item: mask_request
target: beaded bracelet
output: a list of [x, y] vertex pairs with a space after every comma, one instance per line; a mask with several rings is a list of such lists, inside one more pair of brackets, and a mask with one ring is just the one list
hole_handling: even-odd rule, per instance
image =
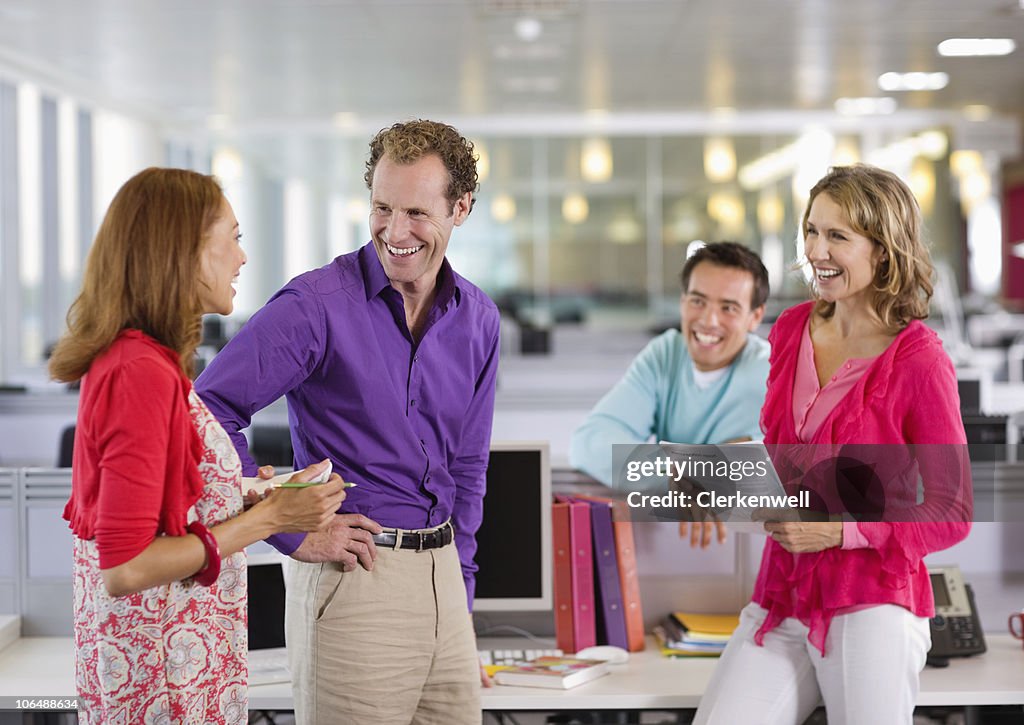
[[192, 577], [197, 584], [204, 586], [209, 586], [218, 579], [221, 568], [221, 558], [218, 543], [208, 528], [196, 520], [187, 526], [187, 531], [199, 537], [205, 549], [207, 558], [206, 564], [197, 572]]

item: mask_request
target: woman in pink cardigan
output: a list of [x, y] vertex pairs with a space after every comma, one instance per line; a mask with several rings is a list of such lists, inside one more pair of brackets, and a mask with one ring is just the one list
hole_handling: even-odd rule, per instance
[[[915, 505], [882, 515], [860, 515], [858, 521], [771, 522], [754, 593], [702, 699], [695, 723], [800, 723], [824, 700], [829, 724], [910, 723], [930, 639], [928, 621], [935, 611], [924, 555], [962, 541], [970, 530], [969, 472], [954, 369], [937, 335], [923, 324], [932, 290], [930, 254], [920, 238], [920, 211], [911, 191], [894, 174], [861, 164], [834, 168], [813, 187], [803, 221], [805, 263], [811, 268], [814, 300], [787, 310], [771, 328], [771, 365], [761, 425], [776, 462], [800, 448], [818, 457], [841, 446], [910, 459], [907, 444], [916, 444], [911, 491], [915, 491], [918, 470], [927, 493], [948, 505], [937, 510]], [[891, 508], [898, 477], [883, 466], [879, 479]]]

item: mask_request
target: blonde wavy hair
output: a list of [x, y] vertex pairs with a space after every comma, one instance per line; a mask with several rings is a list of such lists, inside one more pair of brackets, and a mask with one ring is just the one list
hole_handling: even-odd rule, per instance
[[[840, 207], [853, 231], [881, 246], [885, 252], [875, 270], [870, 301], [872, 309], [890, 335], [902, 330], [914, 319], [925, 319], [928, 315], [934, 269], [928, 248], [921, 238], [922, 222], [919, 205], [910, 189], [895, 174], [867, 164], [834, 167], [812, 188], [802, 222], [801, 235], [805, 239], [811, 206], [818, 195], [824, 193]], [[827, 319], [834, 314], [835, 304], [818, 299], [814, 312]]]
[[451, 126], [438, 122], [420, 119], [396, 124], [379, 131], [370, 143], [370, 154], [366, 163], [364, 178], [367, 188], [371, 189], [375, 170], [381, 158], [386, 155], [396, 164], [411, 164], [431, 153], [438, 155], [449, 174], [449, 182], [446, 193], [451, 213], [457, 200], [467, 193], [471, 193], [470, 212], [475, 204], [478, 185], [477, 157], [474, 153], [474, 145]]
[[194, 368], [194, 353], [200, 342], [202, 308], [199, 295], [201, 252], [211, 225], [217, 219], [225, 196], [214, 177], [182, 169], [147, 168], [122, 185], [110, 205], [88, 256], [81, 291], [67, 314], [68, 331], [56, 345], [48, 367], [53, 379], [70, 383], [84, 376], [95, 358], [108, 348], [123, 329], [136, 328], [178, 353], [180, 369], [191, 378]]

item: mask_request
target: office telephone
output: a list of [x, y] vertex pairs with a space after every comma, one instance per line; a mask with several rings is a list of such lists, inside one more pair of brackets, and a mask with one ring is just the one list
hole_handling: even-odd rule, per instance
[[948, 658], [980, 654], [987, 650], [971, 587], [965, 583], [958, 566], [954, 565], [928, 567], [934, 596], [936, 614], [930, 621], [932, 646], [928, 653], [928, 663], [938, 667], [948, 665]]

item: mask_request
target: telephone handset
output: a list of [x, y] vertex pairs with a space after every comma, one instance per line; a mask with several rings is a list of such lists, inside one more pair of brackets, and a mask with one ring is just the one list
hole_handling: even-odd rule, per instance
[[928, 567], [933, 590], [936, 614], [930, 621], [932, 646], [928, 653], [928, 663], [937, 666], [945, 666], [947, 658], [973, 655], [985, 652], [986, 646], [971, 587], [965, 583], [958, 566], [954, 565]]

